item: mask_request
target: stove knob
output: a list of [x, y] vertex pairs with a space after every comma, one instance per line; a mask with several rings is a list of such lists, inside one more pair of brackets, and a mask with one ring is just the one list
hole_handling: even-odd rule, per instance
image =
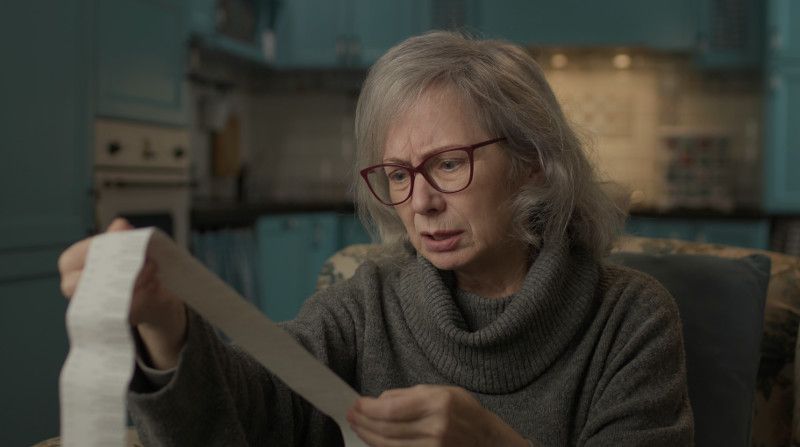
[[120, 143], [116, 141], [111, 141], [107, 146], [107, 151], [111, 156], [115, 155], [119, 152], [121, 151], [122, 147]]
[[145, 139], [143, 145], [142, 156], [144, 160], [151, 160], [155, 158], [156, 158], [156, 152], [152, 149], [152, 145], [149, 139]]
[[186, 153], [186, 152], [183, 147], [179, 146], [176, 146], [173, 151], [173, 155], [175, 159], [181, 159], [185, 157]]

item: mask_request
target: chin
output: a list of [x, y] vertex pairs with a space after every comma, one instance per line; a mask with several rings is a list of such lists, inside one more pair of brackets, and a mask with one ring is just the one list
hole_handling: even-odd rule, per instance
[[458, 252], [462, 250], [456, 250], [448, 252], [434, 252], [420, 251], [426, 259], [439, 270], [455, 270], [464, 265], [463, 254]]

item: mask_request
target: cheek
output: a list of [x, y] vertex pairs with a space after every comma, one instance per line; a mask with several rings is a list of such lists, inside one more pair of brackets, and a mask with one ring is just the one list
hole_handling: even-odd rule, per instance
[[413, 240], [415, 232], [414, 215], [412, 210], [408, 207], [405, 206], [401, 208], [397, 208], [397, 213], [404, 227]]
[[477, 200], [469, 207], [470, 211], [469, 216], [466, 220], [470, 223], [471, 231], [476, 242], [490, 245], [494, 242], [504, 238], [509, 232], [512, 226], [510, 208], [510, 196], [508, 190], [497, 188], [485, 188], [485, 193], [476, 198]]

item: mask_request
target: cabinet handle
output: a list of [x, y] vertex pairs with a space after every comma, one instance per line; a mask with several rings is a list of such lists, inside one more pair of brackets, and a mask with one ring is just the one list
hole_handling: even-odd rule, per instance
[[337, 60], [341, 62], [346, 58], [346, 55], [348, 48], [346, 37], [340, 36], [336, 38], [335, 48], [336, 56]]
[[769, 78], [769, 86], [772, 91], [777, 91], [782, 89], [782, 83], [781, 78], [775, 75], [771, 75]]
[[350, 60], [354, 66], [356, 64], [360, 61], [361, 54], [361, 50], [362, 46], [359, 38], [354, 36], [350, 40], [349, 50]]
[[778, 31], [773, 31], [770, 35], [770, 40], [769, 38], [770, 46], [773, 50], [780, 50], [783, 46], [783, 41], [781, 33], [777, 32]]

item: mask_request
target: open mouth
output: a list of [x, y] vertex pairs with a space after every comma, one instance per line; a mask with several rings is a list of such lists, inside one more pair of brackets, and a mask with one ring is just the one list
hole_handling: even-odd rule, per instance
[[421, 235], [426, 238], [436, 241], [447, 240], [464, 232], [459, 230], [460, 231], [439, 231], [431, 233], [427, 232], [422, 232]]
[[444, 252], [453, 250], [458, 247], [461, 238], [462, 230], [457, 230], [454, 231], [421, 232], [422, 240], [425, 246], [429, 251], [436, 252]]

